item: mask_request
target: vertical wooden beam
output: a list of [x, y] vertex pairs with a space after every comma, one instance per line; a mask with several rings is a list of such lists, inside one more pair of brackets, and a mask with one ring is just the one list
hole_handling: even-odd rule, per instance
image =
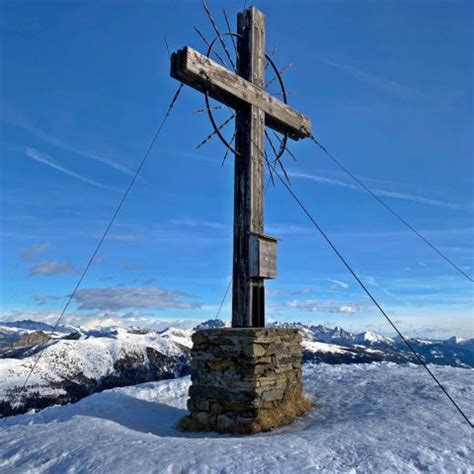
[[[251, 278], [249, 261], [250, 257], [249, 247], [250, 233], [263, 233], [264, 158], [261, 154], [264, 150], [265, 113], [252, 104], [236, 113], [236, 150], [238, 154], [235, 160], [234, 217], [233, 285], [232, 312], [232, 327], [261, 327], [265, 326], [264, 315], [264, 280], [260, 278]], [[265, 16], [253, 6], [237, 15], [237, 31], [239, 35], [237, 43], [237, 73], [245, 79], [263, 89], [265, 81]]]

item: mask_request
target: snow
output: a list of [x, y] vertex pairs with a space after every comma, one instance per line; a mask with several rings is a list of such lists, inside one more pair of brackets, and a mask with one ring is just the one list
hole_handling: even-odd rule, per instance
[[344, 354], [349, 352], [342, 347], [337, 345], [320, 342], [303, 340], [302, 343], [303, 349], [313, 352], [329, 352], [335, 354]]
[[393, 339], [374, 333], [370, 331], [366, 331], [355, 336], [354, 342], [360, 344], [366, 343], [373, 344], [384, 344], [393, 345], [396, 343]]
[[0, 334], [3, 336], [11, 335], [16, 334], [25, 334], [29, 331], [18, 328], [11, 327], [0, 324]]
[[468, 339], [461, 337], [457, 337], [456, 336], [449, 338], [447, 341], [448, 344], [456, 345], [462, 347], [471, 351], [474, 351], [474, 339]]
[[[41, 411], [0, 420], [0, 472], [71, 473], [100, 472], [127, 473], [131, 472], [188, 473], [264, 473], [329, 472], [373, 473], [393, 472], [408, 473], [424, 471], [454, 473], [474, 472], [472, 465], [473, 454], [472, 430], [419, 366], [375, 363], [352, 365], [317, 365], [305, 367], [305, 390], [315, 403], [311, 412], [291, 425], [271, 432], [248, 437], [199, 433], [181, 433], [175, 427], [176, 423], [186, 412], [185, 407], [189, 378], [157, 382], [110, 390], [87, 397], [75, 404], [51, 407]], [[452, 395], [473, 419], [474, 413], [474, 370], [448, 367], [432, 367]]]
[[187, 329], [168, 328], [168, 329], [160, 333], [160, 336], [172, 342], [179, 347], [183, 347], [190, 350], [193, 346], [192, 339], [193, 330]]
[[322, 342], [349, 345], [353, 342], [354, 336], [349, 332], [338, 326], [332, 329], [321, 325], [319, 325], [311, 328], [315, 339]]
[[[182, 352], [172, 341], [164, 338], [156, 337], [156, 333], [144, 334], [134, 334], [122, 328], [117, 328], [102, 334], [102, 337], [91, 337], [78, 340], [54, 340], [47, 343], [43, 351], [34, 372], [29, 379], [25, 392], [37, 392], [44, 396], [65, 393], [61, 390], [52, 389], [51, 385], [58, 384], [65, 380], [73, 379], [79, 375], [97, 380], [110, 374], [114, 371], [114, 363], [124, 355], [139, 354], [146, 360], [146, 348], [151, 347], [166, 355], [179, 356]], [[22, 386], [30, 372], [32, 366], [39, 357], [32, 348], [31, 355], [22, 359], [6, 358], [0, 360], [0, 376], [1, 384], [0, 399], [9, 399], [11, 390]]]

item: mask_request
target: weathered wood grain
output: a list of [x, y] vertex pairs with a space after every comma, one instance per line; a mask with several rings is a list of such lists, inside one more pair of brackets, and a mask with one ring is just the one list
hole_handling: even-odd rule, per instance
[[[250, 253], [249, 243], [251, 233], [263, 233], [263, 192], [264, 158], [261, 153], [264, 148], [264, 112], [255, 105], [238, 109], [236, 119], [236, 149], [238, 153], [235, 158], [234, 205], [234, 234], [232, 320], [233, 327], [264, 327], [264, 279], [251, 277], [249, 265]], [[265, 19], [263, 14], [253, 7], [238, 15], [237, 30], [240, 36], [237, 42], [238, 54], [237, 72], [257, 87], [264, 85], [265, 66], [262, 53], [265, 45]]]
[[[258, 79], [258, 74], [253, 77], [236, 74], [221, 66], [212, 60], [187, 46], [172, 55], [171, 70], [171, 76], [192, 87], [202, 92], [208, 91], [209, 95], [215, 99], [237, 110], [250, 106], [254, 106], [264, 112], [266, 125], [281, 133], [287, 132], [292, 139], [299, 139], [309, 137], [311, 132], [311, 120], [307, 117], [265, 91], [264, 84]], [[263, 52], [260, 52], [259, 62], [263, 64]]]

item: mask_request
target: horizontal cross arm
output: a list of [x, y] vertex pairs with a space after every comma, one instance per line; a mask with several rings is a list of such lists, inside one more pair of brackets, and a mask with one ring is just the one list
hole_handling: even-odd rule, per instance
[[311, 132], [311, 120], [307, 117], [281, 101], [272, 96], [264, 90], [225, 68], [189, 47], [185, 47], [171, 55], [171, 76], [176, 79], [202, 92], [207, 91], [211, 97], [235, 109], [239, 109], [249, 104], [257, 107], [265, 113], [265, 124], [280, 133], [288, 133], [291, 138], [298, 139], [309, 137]]

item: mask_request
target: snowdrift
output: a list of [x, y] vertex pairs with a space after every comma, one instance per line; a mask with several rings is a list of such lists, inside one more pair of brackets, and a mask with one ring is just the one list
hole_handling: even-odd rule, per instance
[[[387, 363], [305, 366], [305, 386], [307, 394], [315, 401], [311, 412], [291, 425], [269, 433], [246, 437], [205, 433], [185, 434], [176, 430], [176, 423], [186, 412], [185, 407], [189, 377], [109, 390], [88, 397], [75, 404], [50, 407], [38, 413], [30, 413], [0, 420], [0, 472], [83, 472], [238, 473], [349, 472], [353, 473], [414, 472], [473, 472], [472, 463], [473, 456], [472, 431], [420, 366]], [[470, 369], [430, 366], [472, 419], [474, 415], [474, 371]]]

